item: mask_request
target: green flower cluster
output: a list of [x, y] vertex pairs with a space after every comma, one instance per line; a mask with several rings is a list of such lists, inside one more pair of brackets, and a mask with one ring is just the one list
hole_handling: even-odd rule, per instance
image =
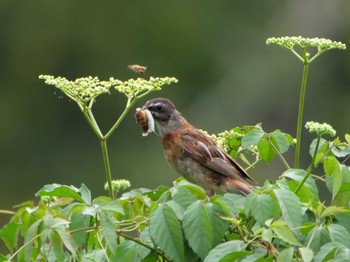
[[124, 82], [110, 78], [110, 82], [112, 82], [116, 83], [115, 88], [117, 91], [124, 94], [129, 98], [137, 97], [137, 96], [150, 91], [157, 91], [161, 90], [161, 86], [166, 85], [168, 85], [172, 83], [177, 83], [178, 81], [176, 78], [172, 77], [165, 77], [161, 78], [157, 77], [150, 77], [150, 79], [148, 80], [141, 78], [134, 79], [130, 79]]
[[327, 134], [333, 137], [336, 135], [336, 131], [330, 125], [326, 123], [321, 124], [317, 122], [310, 121], [305, 124], [305, 128], [311, 133], [316, 133], [320, 135]]
[[109, 88], [117, 83], [108, 81], [101, 81], [96, 77], [90, 77], [92, 76], [87, 77], [79, 78], [74, 81], [70, 81], [63, 77], [56, 77], [48, 75], [40, 75], [38, 79], [44, 79], [46, 84], [53, 85], [62, 91], [66, 95], [71, 99], [80, 104], [83, 105], [87, 103], [98, 96], [105, 93], [109, 93]]
[[[120, 190], [124, 190], [130, 187], [131, 186], [130, 181], [129, 181], [125, 179], [118, 179], [116, 180], [112, 180], [112, 186], [113, 192], [114, 192], [118, 193]], [[108, 187], [108, 183], [106, 182], [104, 186], [104, 189], [106, 190], [110, 189]]]
[[219, 146], [227, 152], [229, 152], [231, 149], [231, 145], [230, 147], [229, 141], [231, 141], [236, 138], [236, 139], [240, 140], [242, 139], [244, 135], [235, 131], [232, 129], [228, 131], [226, 129], [225, 131], [218, 134], [217, 136], [213, 137], [213, 138]]
[[276, 37], [269, 38], [267, 39], [266, 44], [276, 44], [280, 46], [288, 49], [292, 49], [296, 45], [302, 47], [300, 48], [305, 49], [309, 47], [317, 47], [321, 52], [333, 49], [346, 49], [346, 45], [340, 42], [338, 42], [323, 38], [306, 38], [299, 36], [297, 37], [282, 37], [274, 38]]

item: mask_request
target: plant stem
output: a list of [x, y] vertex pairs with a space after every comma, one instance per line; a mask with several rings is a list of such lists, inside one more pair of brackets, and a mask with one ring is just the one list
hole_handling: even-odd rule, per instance
[[267, 139], [270, 144], [280, 159], [286, 168], [286, 169], [290, 169], [290, 167], [288, 163], [277, 148], [276, 147], [271, 140], [269, 136]]
[[112, 179], [110, 167], [108, 152], [107, 145], [107, 139], [102, 139], [100, 140], [102, 152], [104, 161], [106, 176], [107, 181], [108, 185], [109, 195], [112, 200], [114, 199], [114, 197], [112, 185]]
[[295, 190], [294, 192], [296, 195], [306, 181], [316, 166], [315, 163], [316, 157], [318, 150], [321, 137], [321, 134], [318, 134], [318, 137], [316, 145], [315, 150], [312, 161], [311, 166], [309, 167], [305, 176], [301, 182]]
[[301, 135], [303, 120], [303, 114], [304, 106], [305, 94], [307, 79], [309, 64], [306, 51], [303, 48], [304, 59], [304, 63], [302, 79], [299, 103], [299, 109], [298, 116], [297, 129], [296, 140], [297, 138], [296, 146], [295, 157], [294, 168], [299, 168], [300, 147], [301, 145]]

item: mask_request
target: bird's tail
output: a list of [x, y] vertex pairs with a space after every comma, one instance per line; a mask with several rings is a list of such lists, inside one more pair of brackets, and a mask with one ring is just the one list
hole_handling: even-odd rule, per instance
[[254, 187], [252, 185], [245, 181], [237, 180], [231, 178], [228, 178], [220, 185], [220, 189], [226, 192], [236, 193], [238, 192], [245, 196], [246, 196], [250, 193], [251, 193]]

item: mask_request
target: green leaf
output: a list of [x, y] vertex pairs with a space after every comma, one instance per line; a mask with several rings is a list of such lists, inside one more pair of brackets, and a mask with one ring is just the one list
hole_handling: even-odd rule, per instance
[[327, 243], [320, 248], [319, 252], [315, 255], [314, 260], [315, 261], [331, 261], [331, 260], [334, 256], [335, 253], [337, 249], [342, 247], [344, 246], [340, 243], [336, 242], [329, 242], [331, 243]]
[[341, 262], [346, 262], [350, 261], [350, 248], [345, 247], [341, 247], [337, 249], [335, 253], [334, 260], [334, 261]]
[[80, 190], [81, 196], [85, 203], [89, 205], [91, 204], [91, 193], [89, 189], [83, 184], [81, 184]]
[[219, 260], [219, 262], [230, 262], [235, 261], [239, 258], [241, 258], [245, 256], [247, 256], [253, 253], [250, 251], [236, 251], [234, 252], [233, 252], [224, 256], [224, 257]]
[[268, 140], [263, 139], [259, 141], [258, 146], [259, 153], [263, 160], [267, 163], [268, 163], [276, 156], [276, 152], [275, 151]]
[[233, 252], [242, 251], [243, 245], [244, 247], [244, 242], [239, 240], [232, 240], [234, 241], [229, 241], [224, 243], [217, 246], [209, 252], [207, 256], [205, 257], [204, 262], [206, 262], [221, 261], [219, 260], [228, 254], [229, 254]]
[[256, 146], [260, 140], [261, 140], [265, 133], [264, 131], [260, 130], [252, 130], [245, 135], [242, 140], [242, 146], [247, 148], [248, 147], [252, 146]]
[[50, 230], [49, 235], [49, 240], [51, 245], [52, 245], [54, 253], [56, 257], [55, 261], [56, 260], [59, 261], [64, 261], [65, 256], [64, 253], [62, 246], [62, 241], [58, 234], [56, 230]]
[[75, 254], [78, 247], [77, 246], [72, 237], [65, 229], [66, 228], [57, 228], [56, 231], [61, 239], [65, 247], [73, 254]]
[[39, 235], [41, 235], [41, 230], [39, 233], [39, 229], [40, 225], [44, 222], [42, 220], [38, 220], [32, 224], [27, 231], [26, 235], [25, 236], [24, 243], [27, 244], [24, 249], [24, 260], [27, 261], [31, 261], [32, 259], [33, 245], [32, 243], [28, 243], [30, 242]]
[[127, 240], [117, 246], [119, 247], [115, 250], [115, 254], [111, 257], [111, 261], [130, 261], [134, 262], [143, 260], [143, 259], [149, 255], [150, 251], [150, 250], [143, 246], [139, 245], [133, 241]]
[[339, 145], [335, 147], [332, 147], [331, 150], [333, 154], [337, 157], [344, 157], [350, 154], [350, 146], [343, 144], [344, 145]]
[[181, 228], [175, 213], [169, 206], [165, 205], [160, 205], [157, 209], [153, 215], [150, 222], [150, 230], [151, 236], [154, 241], [167, 256], [172, 260], [181, 262], [184, 261], [184, 246], [182, 233]]
[[310, 231], [304, 242], [304, 245], [307, 246], [313, 250], [315, 254], [319, 251], [321, 247], [331, 241], [330, 237], [326, 229], [320, 226], [319, 227], [315, 227], [314, 229]]
[[107, 244], [111, 252], [114, 253], [115, 250], [118, 244], [117, 243], [117, 238], [114, 218], [113, 213], [107, 210], [99, 210], [98, 213], [102, 229], [103, 234]]
[[[302, 189], [306, 190], [306, 192], [298, 192], [298, 196], [303, 200], [309, 200], [304, 198], [304, 193], [307, 197], [311, 196], [315, 201], [319, 201], [318, 190], [315, 181], [310, 175], [305, 182], [302, 187]], [[305, 170], [299, 169], [288, 169], [280, 176], [285, 177], [286, 177], [298, 182], [295, 187], [300, 185], [307, 173]]]
[[271, 133], [270, 136], [273, 143], [279, 151], [282, 154], [288, 151], [290, 144], [284, 133], [279, 132], [275, 131]]
[[[78, 213], [74, 213], [71, 217], [70, 230], [74, 230], [88, 227], [90, 220], [90, 218], [82, 213], [83, 212], [76, 212]], [[85, 243], [87, 235], [86, 231], [76, 231], [73, 233], [71, 233], [74, 240], [78, 245], [82, 245]]]
[[321, 214], [320, 218], [321, 217], [326, 217], [331, 216], [337, 213], [339, 213], [348, 212], [349, 210], [345, 208], [337, 206], [329, 206], [325, 208]]
[[341, 243], [345, 246], [350, 246], [350, 235], [346, 230], [345, 228], [339, 225], [335, 224], [331, 224], [327, 226], [327, 228], [329, 232], [330, 237], [333, 242], [337, 242]]
[[300, 227], [302, 223], [302, 210], [299, 201], [298, 197], [292, 192], [288, 190], [284, 189], [276, 189], [272, 192], [274, 192], [277, 198], [284, 219], [290, 229], [292, 229]]
[[311, 262], [314, 256], [314, 253], [312, 249], [306, 247], [303, 247], [299, 248], [299, 249], [302, 259], [303, 262]]
[[12, 254], [13, 249], [17, 246], [17, 242], [18, 238], [19, 227], [18, 223], [13, 221], [7, 224], [0, 229], [0, 237], [4, 242], [6, 246], [11, 252]]
[[340, 225], [346, 229], [349, 234], [350, 232], [350, 222], [349, 224], [350, 218], [350, 214], [348, 213], [337, 213], [333, 215], [335, 216], [334, 223]]
[[294, 248], [287, 248], [285, 249], [281, 252], [279, 254], [277, 260], [277, 262], [292, 262], [293, 260]]
[[214, 233], [213, 232], [212, 225], [207, 212], [204, 206], [202, 201], [197, 201], [190, 206], [186, 211], [183, 218], [182, 225], [186, 239], [187, 239], [190, 246], [196, 254], [198, 254], [201, 259], [204, 259], [213, 246]]
[[324, 159], [323, 164], [324, 170], [326, 174], [326, 175], [331, 176], [337, 167], [338, 170], [340, 166], [338, 160], [333, 156], [328, 156]]
[[229, 193], [226, 193], [226, 194], [222, 196], [220, 195], [216, 195], [212, 197], [211, 201], [219, 206], [225, 211], [227, 216], [229, 216], [233, 214], [237, 214], [239, 213], [238, 208], [243, 208], [243, 205], [245, 201], [245, 198], [241, 195]]
[[176, 186], [174, 189], [174, 191], [172, 193], [173, 200], [183, 207], [185, 209], [186, 209], [198, 199], [192, 194], [192, 193], [189, 189], [184, 186]]
[[349, 134], [345, 134], [345, 139], [348, 144], [350, 144], [350, 135]]
[[265, 221], [272, 218], [276, 218], [274, 213], [274, 209], [273, 206], [276, 205], [275, 201], [270, 195], [262, 194], [251, 193], [246, 199], [245, 205], [246, 211], [250, 211], [250, 212], [257, 221], [263, 226], [265, 225]]
[[46, 185], [36, 193], [36, 196], [48, 196], [67, 197], [72, 198], [81, 202], [85, 202], [82, 198], [79, 193], [80, 191], [76, 187], [56, 184], [48, 184], [50, 185]]
[[287, 243], [293, 245], [297, 246], [301, 246], [301, 244], [296, 238], [289, 228], [286, 227], [283, 223], [279, 221], [275, 221], [270, 227], [276, 235], [277, 237], [278, 238]]
[[220, 243], [224, 236], [228, 228], [228, 221], [222, 219], [220, 216], [225, 216], [225, 212], [218, 206], [216, 204], [208, 203], [205, 207], [206, 210], [210, 221], [212, 226], [213, 235], [213, 239], [212, 246], [215, 246]]
[[124, 214], [124, 210], [122, 206], [118, 201], [119, 200], [112, 200], [114, 201], [110, 201], [105, 204], [102, 205], [101, 204], [100, 209], [105, 210], [116, 212], [122, 214]]
[[[317, 152], [322, 154], [323, 155], [328, 148], [328, 143], [326, 139], [321, 138], [318, 146], [318, 150]], [[316, 147], [318, 138], [315, 138], [310, 145], [309, 153], [311, 157], [314, 157]]]
[[350, 199], [350, 184], [348, 181], [347, 183], [343, 183], [340, 187], [337, 195], [335, 196], [333, 202], [332, 200], [332, 204], [334, 204], [340, 206], [344, 206], [344, 207], [348, 206]]
[[335, 171], [332, 176], [332, 180], [333, 184], [332, 189], [332, 201], [334, 200], [338, 193], [340, 188], [342, 185], [343, 179], [343, 175], [342, 173], [339, 168], [339, 170], [335, 170]]

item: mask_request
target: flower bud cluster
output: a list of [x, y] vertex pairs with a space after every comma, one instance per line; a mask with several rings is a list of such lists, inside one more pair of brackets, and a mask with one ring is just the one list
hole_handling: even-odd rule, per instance
[[292, 49], [296, 45], [301, 47], [301, 48], [305, 49], [309, 47], [316, 47], [321, 51], [325, 51], [333, 49], [346, 49], [346, 45], [340, 42], [338, 42], [323, 38], [305, 38], [300, 36], [296, 37], [290, 37], [286, 36], [288, 37], [277, 37], [268, 38], [266, 42], [266, 44], [276, 44], [280, 46], [288, 49]]
[[92, 76], [87, 77], [79, 78], [74, 81], [70, 81], [63, 77], [56, 77], [48, 75], [40, 75], [38, 79], [44, 79], [46, 84], [53, 85], [59, 89], [70, 98], [77, 102], [81, 104], [85, 104], [93, 98], [95, 98], [100, 95], [105, 93], [109, 93], [110, 87], [115, 83], [108, 81], [101, 81], [96, 77], [90, 77]]
[[310, 121], [305, 124], [305, 128], [311, 133], [316, 133], [320, 135], [327, 134], [333, 137], [336, 135], [336, 131], [330, 125], [326, 123], [321, 124], [317, 122]]
[[177, 83], [178, 81], [176, 78], [172, 77], [165, 77], [161, 78], [157, 77], [150, 77], [150, 79], [148, 80], [141, 78], [134, 79], [130, 79], [124, 82], [110, 78], [110, 82], [116, 83], [115, 84], [115, 89], [119, 92], [124, 94], [128, 97], [135, 97], [143, 93], [150, 91], [159, 91], [163, 85], [168, 85], [172, 83]]
[[[130, 181], [129, 181], [125, 179], [118, 179], [116, 180], [112, 180], [112, 186], [113, 192], [114, 192], [118, 193], [120, 190], [124, 190], [130, 187], [131, 186]], [[106, 182], [103, 189], [108, 190], [108, 183]]]

